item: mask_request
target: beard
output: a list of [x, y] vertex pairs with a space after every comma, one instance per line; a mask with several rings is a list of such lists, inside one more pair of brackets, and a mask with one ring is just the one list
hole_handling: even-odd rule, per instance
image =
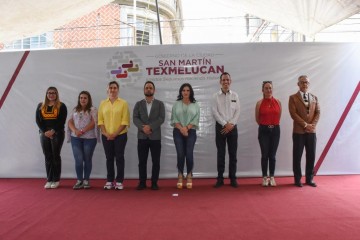
[[151, 97], [155, 94], [153, 93], [145, 93], [144, 95], [147, 97]]

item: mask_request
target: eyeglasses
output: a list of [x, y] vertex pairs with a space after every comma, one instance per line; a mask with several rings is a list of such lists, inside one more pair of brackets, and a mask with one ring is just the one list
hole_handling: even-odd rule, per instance
[[52, 95], [56, 95], [58, 93], [54, 92], [47, 92], [47, 94]]
[[308, 81], [299, 81], [300, 84], [308, 84], [309, 86], [310, 82]]

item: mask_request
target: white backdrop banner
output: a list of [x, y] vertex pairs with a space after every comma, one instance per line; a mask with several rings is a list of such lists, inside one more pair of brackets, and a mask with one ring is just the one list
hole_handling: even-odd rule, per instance
[[[360, 44], [356, 43], [253, 43], [247, 44], [176, 45], [64, 50], [31, 51], [9, 92], [0, 110], [0, 177], [45, 177], [44, 157], [41, 149], [37, 127], [35, 121], [35, 110], [38, 103], [43, 101], [46, 90], [50, 85], [58, 88], [61, 101], [67, 105], [69, 111], [74, 108], [80, 91], [87, 90], [92, 94], [94, 104], [97, 108], [101, 100], [106, 98], [106, 89], [108, 81], [115, 80], [120, 83], [120, 97], [128, 101], [131, 113], [136, 102], [143, 99], [143, 86], [146, 80], [152, 80], [156, 86], [155, 98], [164, 101], [166, 109], [166, 120], [162, 127], [162, 149], [160, 178], [176, 177], [176, 154], [170, 123], [171, 108], [176, 99], [180, 85], [188, 81], [193, 87], [201, 109], [200, 126], [194, 154], [194, 177], [216, 177], [215, 123], [211, 111], [212, 94], [220, 89], [219, 76], [224, 70], [232, 75], [231, 89], [240, 94], [241, 114], [238, 126], [239, 133], [238, 148], [238, 176], [261, 176], [260, 157], [260, 150], [257, 138], [257, 125], [255, 121], [255, 103], [262, 97], [261, 86], [264, 80], [273, 80], [274, 96], [282, 101], [283, 111], [281, 122], [281, 137], [277, 155], [276, 176], [292, 176], [292, 122], [288, 110], [288, 97], [298, 91], [297, 76], [307, 74], [311, 80], [310, 91], [319, 98], [321, 109], [321, 117], [318, 125], [316, 161], [323, 151], [360, 79]], [[359, 97], [357, 97], [326, 156], [317, 174], [360, 174], [360, 158], [358, 153], [360, 138]], [[24, 53], [20, 52], [8, 53], [0, 53], [0, 92], [2, 96]], [[132, 124], [129, 130], [125, 156], [125, 178], [138, 178], [138, 168], [136, 128]], [[93, 159], [92, 178], [106, 178], [105, 154], [101, 142], [96, 147]], [[65, 142], [62, 151], [62, 177], [75, 178], [75, 165], [70, 144]], [[150, 176], [151, 160], [149, 155], [148, 171]]]

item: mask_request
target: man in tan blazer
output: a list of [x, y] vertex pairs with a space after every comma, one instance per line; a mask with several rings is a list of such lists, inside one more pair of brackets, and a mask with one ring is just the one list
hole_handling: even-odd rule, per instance
[[305, 75], [300, 75], [298, 81], [299, 91], [289, 97], [289, 110], [291, 117], [293, 120], [293, 167], [295, 186], [302, 187], [301, 179], [302, 175], [301, 168], [301, 160], [304, 148], [305, 146], [306, 154], [306, 170], [305, 174], [306, 178], [306, 184], [313, 187], [317, 186], [315, 182], [313, 182], [313, 172], [315, 160], [316, 144], [316, 128], [320, 115], [320, 108], [318, 100], [316, 96], [308, 92], [308, 88], [310, 84], [309, 78]]

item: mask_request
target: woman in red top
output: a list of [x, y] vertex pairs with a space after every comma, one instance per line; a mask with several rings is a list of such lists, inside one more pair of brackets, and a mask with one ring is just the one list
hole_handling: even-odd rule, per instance
[[[280, 101], [272, 96], [272, 92], [273, 88], [271, 81], [264, 81], [262, 85], [263, 99], [259, 100], [256, 105], [255, 112], [256, 121], [259, 125], [258, 138], [261, 150], [261, 163], [263, 180], [262, 182], [262, 186], [276, 186], [276, 183], [274, 177], [276, 158], [276, 154], [279, 143], [280, 137], [280, 119], [282, 110]], [[270, 179], [267, 174], [268, 168], [269, 164], [269, 171]]]

